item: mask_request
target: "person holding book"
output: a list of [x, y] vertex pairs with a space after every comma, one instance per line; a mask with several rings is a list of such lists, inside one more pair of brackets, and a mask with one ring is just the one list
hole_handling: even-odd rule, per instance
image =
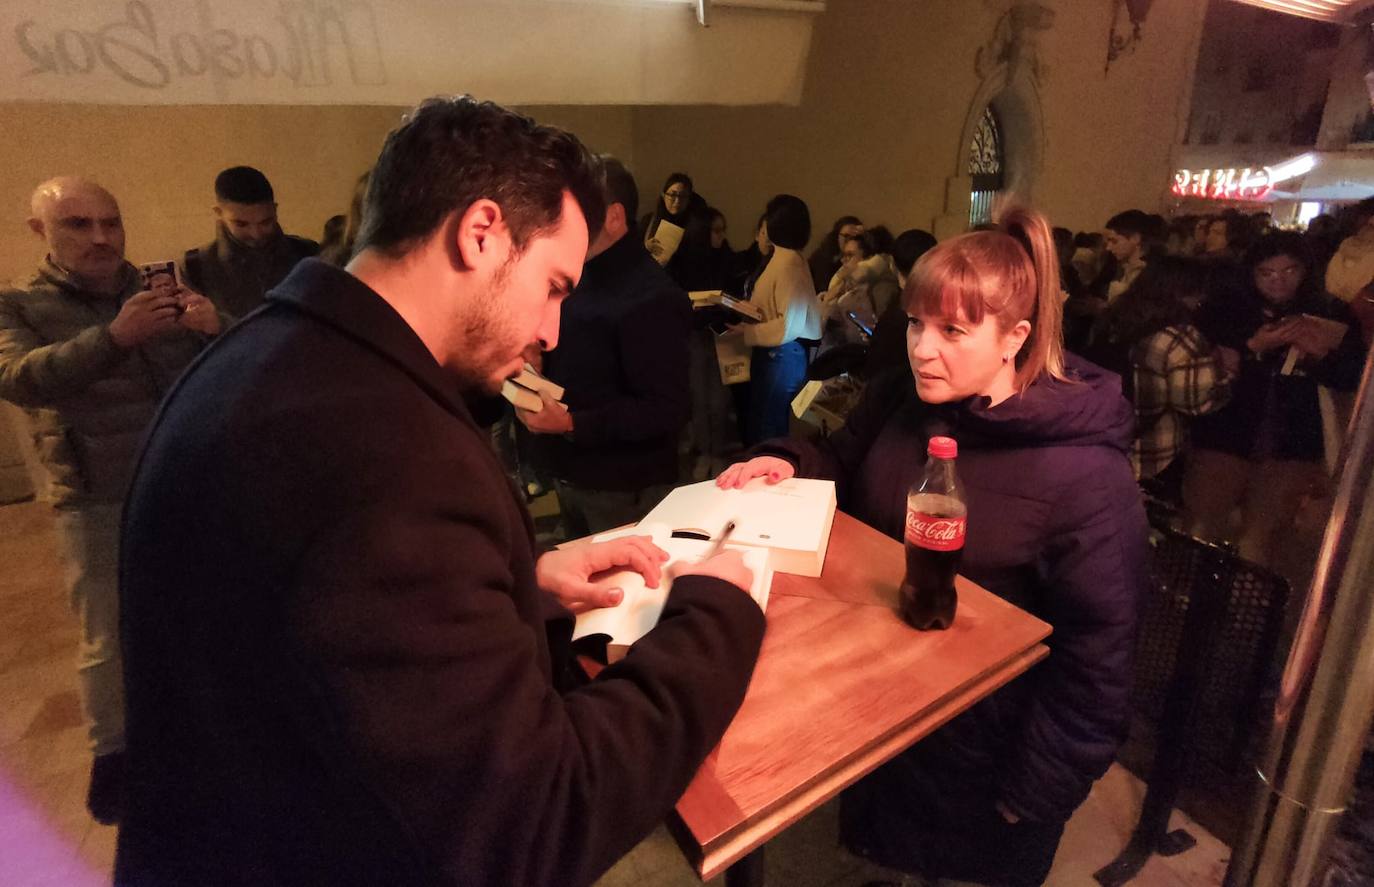
[[904, 538], [908, 491], [922, 471], [928, 440], [936, 435], [954, 436], [968, 512], [962, 571], [972, 581], [1051, 624], [1050, 655], [1025, 676], [996, 692], [846, 791], [841, 804], [841, 836], [849, 850], [910, 874], [1010, 887], [1043, 883], [1068, 819], [1112, 761], [1128, 727], [1131, 654], [1139, 598], [1146, 582], [1147, 524], [1129, 460], [1134, 420], [1117, 377], [1062, 351], [1058, 266], [1048, 222], [1036, 212], [1011, 209], [992, 230], [969, 233], [938, 244], [917, 261], [904, 287], [909, 365], [872, 380], [842, 429], [815, 443], [786, 439], [769, 441], [720, 476], [718, 484], [732, 488], [760, 476], [773, 483], [793, 476], [835, 479], [840, 508], [896, 539]]
[[562, 345], [544, 356], [544, 376], [565, 389], [561, 404], [545, 391], [541, 410], [517, 409], [516, 416], [535, 437], [533, 445], [537, 468], [554, 478], [564, 525], [571, 539], [638, 522], [678, 480], [677, 442], [692, 410], [688, 373], [692, 312], [690, 300], [631, 233], [639, 192], [630, 172], [617, 158], [604, 157], [606, 220], [590, 251], [577, 291], [562, 309]]
[[[1293, 232], [1273, 232], [1258, 240], [1244, 258], [1243, 286], [1217, 291], [1200, 308], [1196, 325], [1208, 340], [1228, 350], [1239, 371], [1232, 385], [1229, 405], [1191, 422], [1193, 448], [1182, 485], [1188, 531], [1212, 541], [1236, 540], [1242, 556], [1263, 565], [1271, 564], [1284, 534], [1290, 531], [1301, 497], [1323, 477], [1328, 433], [1324, 425], [1318, 386], [1349, 392], [1357, 387], [1367, 351], [1346, 305], [1322, 292], [1303, 236]], [[1240, 527], [1232, 527], [1232, 511], [1241, 509]]]
[[666, 180], [652, 214], [646, 217], [644, 232], [644, 246], [675, 282], [686, 291], [714, 288], [705, 284], [704, 278], [709, 278], [711, 261], [711, 220], [708, 202], [696, 191], [692, 180], [686, 173], [674, 172]]
[[810, 219], [808, 207], [799, 197], [781, 193], [768, 202], [764, 223], [769, 241], [774, 245], [772, 256], [753, 289], [750, 301], [762, 311], [762, 322], [732, 326], [730, 334], [739, 335], [752, 350], [749, 397], [745, 420], [746, 445], [787, 434], [790, 403], [805, 382], [807, 356], [803, 340], [818, 340], [821, 334], [821, 310], [807, 264], [800, 252], [810, 238]]
[[127, 686], [128, 800], [115, 855], [117, 885], [589, 885], [662, 820], [724, 731], [745, 694], [765, 626], [739, 552], [727, 552], [675, 575], [660, 621], [625, 657], [588, 682], [567, 653], [568, 611], [614, 602], [589, 597], [591, 575], [626, 566], [657, 585], [665, 555], [642, 536], [536, 555], [530, 518], [463, 400], [466, 393], [493, 392], [524, 366], [527, 345], [558, 346], [560, 309], [575, 286], [603, 215], [601, 166], [573, 136], [489, 103], [458, 97], [425, 101], [388, 136], [370, 179], [356, 253], [343, 270], [313, 258], [301, 263], [256, 313], [218, 340], [164, 401], [146, 443], [125, 509], [120, 594]]

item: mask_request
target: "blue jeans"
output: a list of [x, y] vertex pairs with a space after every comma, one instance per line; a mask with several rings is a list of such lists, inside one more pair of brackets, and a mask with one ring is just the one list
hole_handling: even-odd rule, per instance
[[745, 446], [751, 446], [771, 438], [788, 435], [790, 404], [805, 383], [806, 365], [806, 351], [797, 340], [776, 347], [753, 349], [750, 374], [750, 404], [745, 424], [746, 434]]

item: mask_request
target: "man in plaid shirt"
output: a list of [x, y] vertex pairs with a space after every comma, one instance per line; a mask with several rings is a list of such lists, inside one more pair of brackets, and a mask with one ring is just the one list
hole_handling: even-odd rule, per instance
[[1138, 479], [1148, 479], [1161, 474], [1187, 446], [1188, 417], [1207, 414], [1225, 405], [1229, 399], [1229, 376], [1220, 356], [1193, 325], [1173, 325], [1159, 331], [1143, 340], [1134, 348], [1131, 356], [1134, 369], [1134, 404], [1137, 414], [1138, 436], [1132, 452], [1132, 460]]

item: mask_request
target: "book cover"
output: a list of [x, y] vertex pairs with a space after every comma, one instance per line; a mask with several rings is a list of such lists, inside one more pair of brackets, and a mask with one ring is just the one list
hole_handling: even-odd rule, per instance
[[813, 577], [821, 576], [836, 506], [835, 486], [832, 481], [794, 478], [771, 485], [758, 477], [739, 490], [723, 490], [716, 486], [714, 480], [678, 487], [669, 493], [641, 522], [641, 526], [668, 526], [672, 533], [704, 539], [715, 538], [726, 524], [733, 520], [736, 526], [730, 538], [733, 544], [767, 549], [770, 553], [770, 565], [775, 571]]

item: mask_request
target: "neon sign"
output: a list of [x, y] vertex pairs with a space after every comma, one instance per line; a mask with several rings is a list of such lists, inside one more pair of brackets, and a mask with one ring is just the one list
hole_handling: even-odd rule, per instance
[[1171, 192], [1178, 196], [1222, 200], [1261, 200], [1272, 191], [1275, 178], [1270, 167], [1247, 167], [1195, 170], [1181, 169], [1176, 172]]

